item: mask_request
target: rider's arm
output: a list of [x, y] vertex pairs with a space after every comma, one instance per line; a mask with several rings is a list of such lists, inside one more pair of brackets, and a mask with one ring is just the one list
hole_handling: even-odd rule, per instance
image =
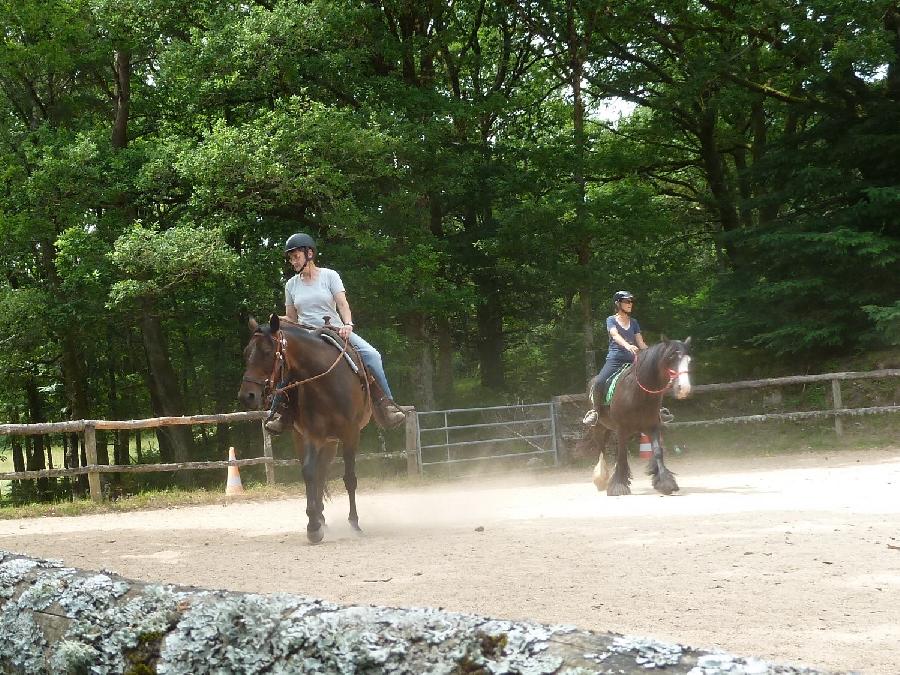
[[298, 313], [296, 307], [292, 304], [287, 304], [285, 308], [285, 316], [292, 321], [298, 322]]
[[339, 330], [341, 337], [346, 339], [350, 332], [353, 330], [352, 315], [349, 304], [346, 297], [346, 292], [342, 291], [334, 294], [336, 308], [341, 319], [344, 325]]
[[609, 333], [613, 341], [615, 342], [627, 350], [633, 353], [637, 351], [638, 347], [629, 343], [623, 338], [615, 327], [609, 328]]
[[638, 347], [642, 350], [648, 349], [648, 346], [644, 340], [641, 333], [637, 333], [635, 336], [635, 340]]

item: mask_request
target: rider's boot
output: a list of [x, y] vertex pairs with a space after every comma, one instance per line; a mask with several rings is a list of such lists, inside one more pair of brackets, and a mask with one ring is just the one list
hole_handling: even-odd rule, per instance
[[595, 426], [599, 421], [600, 416], [604, 414], [608, 414], [609, 405], [605, 404], [597, 405], [595, 409], [593, 408], [586, 413], [583, 419], [583, 423], [587, 426]]
[[[284, 393], [277, 393], [273, 398], [269, 416], [264, 425], [270, 435], [278, 435], [291, 426], [292, 423], [289, 417], [287, 406], [287, 395]], [[279, 384], [280, 387], [285, 385]]]
[[373, 403], [373, 415], [377, 424], [383, 429], [391, 429], [400, 425], [405, 421], [406, 415], [392, 399], [386, 396], [381, 388], [375, 380], [370, 381], [370, 387]]

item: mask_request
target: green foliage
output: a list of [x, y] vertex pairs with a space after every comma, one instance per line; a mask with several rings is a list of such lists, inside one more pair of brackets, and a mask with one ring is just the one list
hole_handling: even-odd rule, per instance
[[219, 230], [181, 225], [162, 231], [148, 228], [136, 221], [133, 226], [118, 238], [110, 255], [111, 261], [125, 278], [112, 284], [109, 294], [112, 305], [146, 297], [167, 298], [175, 291], [208, 277], [228, 278], [237, 265], [237, 257], [227, 247]]
[[[293, 231], [308, 231], [320, 241], [320, 262], [341, 272], [360, 332], [383, 352], [397, 398], [424, 407], [535, 399], [583, 389], [585, 338], [592, 337], [602, 360], [610, 293], [627, 287], [638, 295], [637, 314], [648, 337], [695, 335], [700, 373], [740, 377], [761, 350], [770, 369], [812, 367], [838, 355], [899, 344], [900, 172], [895, 156], [900, 138], [900, 47], [890, 29], [895, 0], [719, 3], [635, 2], [608, 8], [585, 2], [348, 3], [341, 0], [290, 0], [239, 5], [178, 0], [0, 1], [5, 38], [0, 51], [0, 369], [0, 408], [7, 419], [150, 416], [162, 409], [201, 412], [233, 410], [248, 316], [283, 310], [283, 242]], [[191, 453], [212, 455], [225, 440], [194, 434]], [[632, 115], [613, 121], [600, 113], [612, 100], [637, 106]], [[572, 88], [578, 66], [582, 115]]]

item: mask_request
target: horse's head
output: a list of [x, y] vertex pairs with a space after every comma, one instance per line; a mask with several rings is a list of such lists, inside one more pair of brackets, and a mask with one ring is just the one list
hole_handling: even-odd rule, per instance
[[670, 373], [674, 377], [673, 384], [673, 393], [677, 399], [683, 399], [688, 397], [691, 391], [690, 374], [690, 363], [691, 359], [690, 352], [691, 338], [689, 337], [683, 341], [673, 340], [669, 341], [670, 349], [666, 356], [667, 364]]
[[276, 357], [276, 341], [275, 337], [279, 328], [279, 317], [273, 313], [268, 326], [260, 326], [254, 318], [250, 318], [248, 324], [251, 331], [251, 337], [244, 351], [244, 359], [246, 365], [238, 395], [239, 399], [247, 409], [259, 409], [263, 406], [269, 392], [277, 383], [271, 381], [273, 375]]

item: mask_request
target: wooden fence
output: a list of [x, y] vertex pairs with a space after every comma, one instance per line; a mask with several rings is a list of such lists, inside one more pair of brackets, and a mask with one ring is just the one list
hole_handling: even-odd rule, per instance
[[[0, 473], [0, 480], [33, 479], [87, 474], [91, 498], [98, 502], [102, 497], [100, 473], [136, 473], [168, 471], [218, 469], [232, 466], [265, 465], [267, 483], [274, 483], [274, 467], [299, 464], [299, 459], [277, 460], [273, 458], [270, 436], [262, 429], [263, 456], [241, 460], [129, 465], [102, 465], [97, 462], [96, 430], [141, 429], [180, 425], [262, 422], [267, 415], [266, 410], [223, 414], [169, 417], [122, 421], [86, 420], [37, 424], [0, 424], [0, 435], [34, 435], [54, 433], [83, 433], [87, 465], [83, 467]], [[693, 386], [692, 393], [699, 394], [742, 390], [831, 381], [832, 409], [824, 410], [764, 414], [670, 423], [670, 427], [710, 425], [778, 420], [790, 420], [833, 417], [837, 435], [843, 435], [842, 418], [848, 416], [895, 412], [900, 411], [900, 406], [896, 405], [856, 408], [843, 408], [841, 382], [847, 380], [900, 378], [900, 368], [864, 372], [847, 372], [796, 376]], [[408, 475], [413, 476], [420, 474], [418, 415], [413, 407], [402, 407], [407, 414], [404, 452], [358, 455], [359, 460], [369, 457], [385, 458], [406, 457]], [[562, 403], [586, 405], [586, 396], [582, 394], [555, 396], [551, 403], [558, 412]], [[557, 425], [555, 433], [561, 433]]]
[[[868, 379], [883, 379], [900, 377], [900, 369], [884, 369], [875, 371], [830, 373], [811, 375], [805, 375], [692, 386], [692, 394], [698, 394], [778, 387], [789, 385], [831, 381], [832, 408], [828, 410], [819, 410], [739, 416], [702, 420], [668, 423], [668, 427], [680, 427], [755, 422], [774, 420], [794, 420], [833, 417], [837, 436], [843, 435], [843, 427], [842, 418], [848, 416], [896, 412], [900, 411], [900, 405], [879, 406], [858, 408], [843, 408], [841, 381]], [[553, 397], [554, 405], [580, 403], [586, 406], [587, 400], [586, 394], [575, 394]]]
[[[274, 466], [299, 465], [300, 459], [276, 460], [273, 456], [270, 436], [262, 427], [263, 457], [235, 460], [155, 464], [113, 465], [98, 464], [96, 430], [143, 429], [182, 425], [202, 425], [240, 423], [259, 421], [261, 426], [269, 411], [254, 411], [233, 413], [176, 417], [166, 417], [132, 420], [82, 420], [52, 423], [26, 424], [0, 424], [0, 435], [38, 435], [54, 433], [82, 433], [84, 437], [84, 446], [87, 465], [81, 467], [0, 473], [0, 480], [33, 480], [43, 478], [87, 475], [91, 499], [99, 502], [102, 498], [100, 473], [142, 473], [187, 470], [203, 470], [264, 464], [267, 484], [274, 484]], [[376, 455], [358, 455], [358, 460], [372, 456], [379, 458], [406, 457], [408, 471], [412, 476], [419, 472], [416, 443], [417, 433], [416, 416], [414, 407], [400, 406], [407, 413], [406, 448], [403, 453], [380, 453]]]

